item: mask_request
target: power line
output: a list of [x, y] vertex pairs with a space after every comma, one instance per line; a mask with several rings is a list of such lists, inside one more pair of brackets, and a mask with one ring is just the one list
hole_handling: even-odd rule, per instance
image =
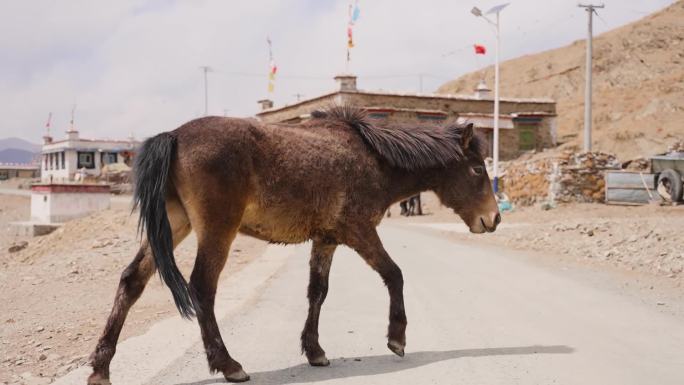
[[[418, 73], [407, 73], [403, 74], [374, 75], [368, 75], [362, 74], [356, 75], [360, 78], [371, 79], [382, 79], [405, 78], [427, 77], [441, 79], [451, 79], [450, 76], [440, 74]], [[219, 75], [235, 77], [246, 77], [265, 78], [269, 76], [261, 73], [254, 73], [238, 71], [227, 71], [210, 68], [210, 71]], [[287, 75], [286, 73], [278, 75], [280, 79], [301, 80], [328, 80], [332, 77], [323, 75], [309, 75], [297, 74]]]

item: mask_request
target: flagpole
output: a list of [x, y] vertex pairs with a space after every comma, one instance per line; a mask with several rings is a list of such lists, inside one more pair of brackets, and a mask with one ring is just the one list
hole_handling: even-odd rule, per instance
[[494, 112], [494, 129], [493, 138], [494, 142], [493, 149], [494, 154], [493, 163], [493, 189], [495, 193], [498, 192], [499, 172], [499, 121], [500, 101], [499, 84], [500, 74], [499, 65], [500, 41], [499, 12], [496, 12], [496, 35], [495, 58], [495, 89]]

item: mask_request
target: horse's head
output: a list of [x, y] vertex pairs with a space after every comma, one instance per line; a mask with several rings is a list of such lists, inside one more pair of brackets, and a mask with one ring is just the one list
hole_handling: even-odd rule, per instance
[[478, 139], [473, 134], [473, 124], [468, 124], [448, 128], [454, 131], [455, 140], [458, 140], [463, 152], [463, 156], [457, 160], [450, 162], [440, 174], [436, 183], [435, 192], [443, 204], [452, 209], [463, 219], [473, 233], [494, 232], [501, 219], [498, 207], [482, 156]]

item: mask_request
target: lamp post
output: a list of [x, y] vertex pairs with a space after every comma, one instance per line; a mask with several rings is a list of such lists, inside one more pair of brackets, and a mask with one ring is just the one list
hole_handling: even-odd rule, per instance
[[499, 64], [500, 36], [499, 19], [500, 11], [510, 4], [506, 3], [494, 7], [485, 13], [488, 15], [495, 14], [496, 16], [496, 21], [493, 21], [482, 13], [480, 9], [476, 7], [472, 8], [471, 13], [477, 17], [481, 17], [482, 18], [495, 27], [496, 33], [495, 58], [495, 74], [494, 97], [494, 121], [493, 144], [493, 186], [494, 192], [498, 192], [498, 186], [499, 172], [498, 168], [499, 158], [499, 82]]

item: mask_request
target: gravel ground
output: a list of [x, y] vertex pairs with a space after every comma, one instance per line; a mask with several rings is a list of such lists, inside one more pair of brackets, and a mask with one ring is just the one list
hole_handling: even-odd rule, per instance
[[[552, 258], [572, 259], [583, 264], [597, 264], [621, 270], [634, 271], [670, 280], [683, 287], [684, 249], [681, 242], [684, 225], [684, 206], [616, 206], [601, 204], [585, 204], [573, 203], [561, 205], [554, 209], [544, 211], [537, 206], [520, 208], [504, 214], [501, 228], [494, 233], [483, 236], [474, 234], [450, 232], [449, 236], [479, 242], [484, 242], [520, 250], [533, 250]], [[440, 205], [434, 194], [423, 194], [424, 210], [427, 216], [406, 218], [397, 216], [398, 207], [391, 210], [395, 215], [390, 220], [424, 223], [444, 223], [461, 221], [452, 211]]]
[[[0, 302], [2, 309], [0, 321], [0, 384], [37, 384], [50, 383], [54, 377], [62, 375], [85, 363], [103, 327], [111, 306], [121, 271], [133, 258], [139, 244], [136, 235], [137, 215], [131, 216], [125, 205], [70, 222], [49, 235], [33, 238], [18, 238], [11, 236], [6, 229], [9, 221], [28, 219], [29, 198], [2, 195], [0, 201], [0, 226], [4, 227], [0, 241]], [[133, 308], [122, 333], [122, 339], [145, 332], [154, 321], [170, 316], [176, 311], [167, 288], [162, 286], [158, 279], [152, 278], [139, 302]], [[240, 269], [262, 252], [267, 244], [250, 238], [239, 236], [235, 242], [223, 278]], [[189, 275], [194, 261], [196, 241], [192, 235], [177, 248], [176, 257], [183, 274]], [[27, 240], [27, 248], [17, 252], [8, 252], [9, 246]]]

